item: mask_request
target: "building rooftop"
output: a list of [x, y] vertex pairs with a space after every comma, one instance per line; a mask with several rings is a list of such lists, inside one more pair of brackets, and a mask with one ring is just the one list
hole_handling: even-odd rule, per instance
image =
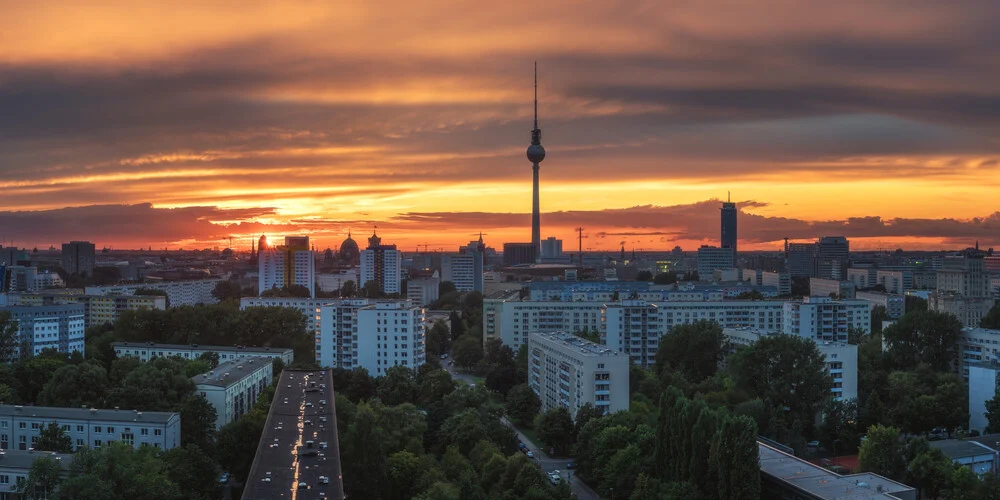
[[191, 344], [192, 345], [163, 344], [150, 342], [146, 343], [142, 342], [112, 342], [112, 348], [143, 348], [153, 350], [192, 351], [238, 352], [264, 353], [283, 353], [293, 351], [289, 348], [256, 347], [242, 346], [218, 346]]
[[966, 441], [972, 441], [986, 446], [995, 450], [1000, 451], [1000, 434], [988, 434], [980, 436], [967, 438], [966, 437]]
[[[945, 455], [951, 459], [955, 459], [983, 455], [993, 455], [996, 451], [988, 445], [972, 440], [949, 439], [945, 440], [932, 441], [929, 443], [932, 448], [940, 449]], [[994, 441], [993, 445], [995, 446], [999, 436], [994, 435], [992, 439]]]
[[191, 380], [198, 385], [203, 385], [221, 387], [228, 387], [236, 383], [270, 363], [270, 359], [256, 359], [251, 357], [243, 359], [235, 360], [219, 364], [216, 368], [208, 372], [194, 376]]
[[549, 333], [533, 332], [529, 336], [552, 343], [575, 348], [582, 354], [593, 356], [628, 356], [627, 354], [611, 349], [603, 345], [595, 343], [566, 332], [553, 332]]
[[29, 470], [34, 461], [40, 458], [49, 457], [56, 459], [64, 469], [68, 468], [73, 455], [69, 454], [41, 451], [7, 449], [0, 451], [0, 469], [13, 468]]
[[841, 475], [788, 454], [758, 441], [759, 458], [761, 471], [768, 479], [781, 483], [785, 486], [801, 492], [813, 498], [845, 500], [862, 499], [887, 499], [898, 498], [894, 493], [914, 492], [913, 488], [878, 475], [869, 473]]
[[[281, 375], [243, 494], [242, 500], [293, 498], [297, 500], [308, 500], [321, 498], [344, 499], [338, 438], [334, 391], [331, 373], [327, 370], [298, 370], [284, 369]], [[329, 484], [320, 484], [320, 476], [328, 478]]]
[[121, 422], [136, 422], [165, 423], [174, 418], [179, 418], [178, 413], [166, 412], [141, 412], [136, 410], [114, 409], [72, 408], [12, 405], [0, 404], [0, 417], [23, 417], [43, 419], [53, 419], [101, 420]]

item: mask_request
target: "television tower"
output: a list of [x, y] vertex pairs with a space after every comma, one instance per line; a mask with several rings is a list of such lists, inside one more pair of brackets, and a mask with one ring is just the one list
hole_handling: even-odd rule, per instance
[[532, 162], [533, 178], [532, 236], [532, 243], [535, 254], [535, 262], [540, 262], [541, 251], [540, 246], [540, 219], [539, 196], [539, 163], [545, 159], [545, 151], [540, 142], [541, 132], [538, 126], [538, 118], [537, 79], [537, 62], [535, 62], [534, 81], [534, 127], [531, 131], [531, 144], [527, 149], [527, 158]]

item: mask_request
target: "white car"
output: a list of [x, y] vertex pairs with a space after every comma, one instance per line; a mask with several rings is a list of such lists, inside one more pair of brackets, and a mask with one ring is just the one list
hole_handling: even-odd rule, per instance
[[553, 471], [548, 474], [548, 477], [550, 481], [553, 485], [558, 485], [561, 481], [562, 479], [558, 472], [559, 471]]
[[534, 458], [534, 454], [533, 451], [528, 450], [526, 454], [528, 458]]

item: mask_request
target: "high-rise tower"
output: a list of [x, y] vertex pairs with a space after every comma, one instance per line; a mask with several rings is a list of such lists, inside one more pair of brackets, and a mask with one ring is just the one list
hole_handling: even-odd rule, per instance
[[533, 178], [532, 240], [532, 244], [536, 255], [535, 261], [538, 262], [541, 254], [540, 247], [540, 219], [539, 196], [539, 163], [545, 159], [545, 151], [540, 142], [541, 132], [538, 127], [537, 108], [538, 110], [537, 89], [537, 61], [535, 67], [534, 90], [534, 127], [531, 131], [531, 144], [527, 149], [527, 158], [532, 162]]
[[736, 204], [731, 202], [731, 199], [727, 199], [727, 202], [723, 202], [721, 210], [721, 248], [731, 248], [735, 257], [737, 250], [737, 213]]

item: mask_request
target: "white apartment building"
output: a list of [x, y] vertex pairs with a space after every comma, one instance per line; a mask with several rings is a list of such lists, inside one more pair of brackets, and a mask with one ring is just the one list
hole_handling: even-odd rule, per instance
[[484, 299], [483, 321], [484, 325], [484, 343], [494, 338], [498, 338], [506, 345], [517, 351], [521, 345], [527, 342], [528, 333], [545, 333], [559, 331], [573, 332], [585, 330], [599, 332], [603, 331], [601, 319], [604, 301], [574, 302], [550, 301], [520, 301], [516, 291], [508, 295], [497, 298]]
[[332, 302], [321, 307], [318, 316], [319, 328], [316, 341], [316, 361], [322, 366], [349, 369], [364, 368], [373, 376], [384, 375], [390, 367], [399, 365], [415, 369], [425, 363], [425, 321], [423, 308], [412, 304], [406, 300], [345, 299]]
[[859, 292], [856, 292], [855, 298], [868, 301], [872, 310], [877, 306], [882, 306], [887, 310], [887, 319], [897, 319], [905, 313], [905, 296], [901, 295], [888, 294], [879, 292]]
[[271, 360], [251, 357], [249, 358], [221, 363], [211, 371], [192, 377], [192, 381], [196, 384], [196, 392], [207, 400], [217, 411], [216, 430], [237, 419], [252, 408], [266, 387], [272, 383], [273, 375], [273, 366]]
[[336, 292], [341, 290], [347, 281], [351, 281], [358, 287], [360, 287], [359, 280], [359, 269], [356, 267], [343, 270], [337, 273], [316, 273], [316, 282], [320, 291], [327, 292]]
[[334, 299], [325, 298], [325, 299], [302, 297], [243, 297], [240, 301], [240, 309], [243, 310], [253, 307], [286, 307], [299, 310], [304, 316], [306, 331], [313, 335], [317, 330], [317, 326], [315, 318], [318, 308]]
[[435, 271], [434, 276], [427, 278], [410, 278], [407, 282], [407, 298], [417, 305], [426, 306], [438, 300], [441, 280]]
[[528, 336], [528, 384], [541, 400], [543, 412], [553, 408], [565, 407], [574, 418], [579, 408], [588, 403], [608, 413], [629, 409], [629, 356], [625, 354], [565, 332], [533, 333]]
[[969, 411], [970, 416], [969, 431], [977, 431], [984, 435], [989, 422], [986, 416], [986, 402], [994, 398], [1000, 385], [997, 380], [1000, 375], [1000, 365], [993, 362], [973, 362], [967, 364], [966, 368], [968, 377]]
[[253, 347], [237, 346], [214, 346], [193, 344], [189, 345], [125, 342], [113, 342], [112, 347], [117, 358], [136, 358], [143, 362], [158, 357], [179, 357], [183, 359], [196, 359], [205, 353], [212, 352], [218, 354], [220, 364], [231, 361], [253, 359], [270, 360], [274, 358], [280, 358], [286, 365], [291, 364], [294, 359], [294, 351], [290, 348]]
[[968, 379], [970, 375], [970, 365], [979, 363], [1000, 364], [1000, 330], [981, 328], [963, 328], [958, 341], [958, 354], [961, 362], [957, 364], [959, 374]]
[[[857, 346], [842, 342], [817, 342], [817, 348], [824, 357], [826, 370], [833, 380], [831, 394], [835, 400], [840, 401], [857, 398], [858, 369]], [[732, 347], [737, 348], [748, 346], [754, 344], [763, 336], [769, 335], [752, 329], [724, 329], [724, 335]]]
[[855, 286], [854, 282], [819, 278], [810, 278], [809, 282], [810, 292], [810, 296], [821, 297], [833, 297], [845, 299], [855, 298]]
[[285, 236], [283, 245], [271, 245], [266, 238], [261, 237], [258, 255], [258, 294], [273, 288], [281, 288], [293, 285], [301, 285], [308, 289], [311, 297], [315, 297], [315, 255], [309, 244], [309, 236]]
[[85, 288], [85, 295], [135, 295], [135, 291], [139, 289], [147, 289], [160, 290], [166, 293], [170, 306], [174, 306], [206, 304], [214, 304], [219, 301], [213, 296], [212, 292], [220, 281], [227, 280], [228, 276], [199, 280], [153, 282], [138, 284], [99, 286], [89, 286]]
[[734, 253], [732, 248], [722, 248], [707, 246], [703, 246], [698, 249], [697, 256], [697, 270], [700, 281], [707, 281], [712, 280], [715, 269], [730, 269], [734, 268]]
[[97, 448], [115, 441], [121, 441], [136, 448], [147, 445], [166, 450], [180, 446], [180, 414], [168, 412], [142, 412], [134, 410], [71, 408], [10, 405], [0, 404], [0, 449], [26, 450], [33, 447], [42, 429], [54, 422], [63, 428], [72, 441], [74, 451], [82, 447]]
[[0, 309], [9, 311], [13, 319], [18, 322], [18, 336], [15, 348], [15, 356], [21, 356], [21, 349], [26, 348], [34, 355], [38, 355], [45, 349], [54, 349], [61, 353], [70, 354], [75, 351], [84, 353], [86, 316], [84, 304], [63, 304], [61, 305], [26, 306], [16, 306]]
[[988, 312], [994, 303], [990, 287], [990, 275], [984, 270], [984, 258], [951, 256], [945, 258], [941, 269], [937, 270], [937, 290], [928, 298], [928, 307], [932, 310], [954, 314], [967, 327], [978, 327], [982, 319]]
[[913, 272], [906, 271], [878, 270], [876, 273], [876, 284], [880, 284], [885, 287], [886, 293], [895, 294], [904, 294], [906, 290], [913, 289]]
[[791, 278], [790, 274], [786, 273], [762, 271], [760, 274], [760, 284], [763, 286], [772, 286], [776, 287], [778, 295], [791, 295]]
[[980, 325], [982, 318], [986, 316], [996, 301], [991, 297], [970, 297], [951, 292], [941, 292], [935, 291], [928, 296], [928, 309], [939, 312], [954, 314], [965, 327], [974, 328]]
[[852, 328], [866, 333], [870, 331], [871, 322], [870, 315], [870, 306], [867, 301], [858, 299], [834, 300], [828, 297], [807, 297], [800, 301], [784, 302], [782, 318], [784, 333], [813, 339], [818, 342], [823, 341], [846, 342], [848, 338], [848, 330]]
[[665, 332], [657, 304], [640, 301], [622, 301], [614, 304], [608, 304], [604, 310], [604, 320], [605, 330], [602, 335], [602, 342], [610, 349], [629, 355], [631, 363], [644, 367], [648, 367], [654, 365], [659, 339]]

